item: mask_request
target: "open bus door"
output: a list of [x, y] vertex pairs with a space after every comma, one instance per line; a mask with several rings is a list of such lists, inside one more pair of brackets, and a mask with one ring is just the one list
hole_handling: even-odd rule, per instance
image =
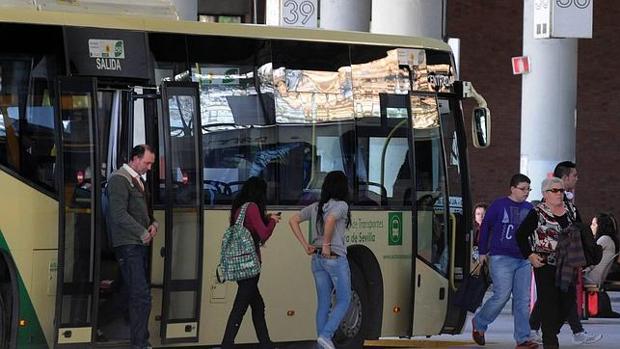
[[[394, 188], [404, 211], [410, 211], [411, 227], [411, 284], [410, 323], [407, 331], [410, 336], [435, 335], [441, 332], [447, 314], [450, 273], [451, 243], [449, 232], [449, 222], [444, 205], [447, 200], [445, 165], [437, 99], [434, 93], [380, 94], [381, 115], [382, 123], [390, 129], [386, 143], [395, 143], [394, 138], [405, 138], [407, 142], [407, 149], [404, 162], [397, 174]], [[392, 220], [396, 224], [392, 229], [397, 240], [400, 223]], [[387, 146], [383, 156], [387, 154]]]
[[189, 82], [164, 82], [161, 87], [162, 105], [162, 130], [160, 134], [163, 139], [165, 164], [160, 164], [164, 169], [165, 184], [162, 197], [165, 207], [165, 223], [164, 274], [161, 325], [160, 335], [163, 343], [184, 342], [198, 342], [202, 281], [203, 241], [203, 176], [201, 135], [202, 131], [199, 109], [198, 84]]
[[452, 242], [451, 244], [448, 213], [445, 206], [448, 199], [444, 157], [437, 98], [435, 94], [423, 93], [415, 93], [410, 96], [412, 115], [412, 134], [414, 154], [415, 182], [415, 218], [416, 222], [415, 261], [414, 289], [415, 293], [413, 317], [413, 336], [440, 334], [447, 314]]
[[98, 266], [98, 256], [95, 248], [99, 243], [101, 220], [99, 212], [100, 190], [92, 190], [100, 187], [100, 178], [97, 174], [99, 161], [98, 157], [96, 93], [96, 78], [60, 78], [57, 85], [58, 107], [56, 127], [57, 138], [56, 142], [59, 201], [59, 225], [58, 258], [55, 322], [57, 330], [55, 334], [55, 346], [62, 347], [66, 345], [92, 343], [96, 314], [93, 304], [97, 304], [97, 291], [98, 275], [95, 271]]

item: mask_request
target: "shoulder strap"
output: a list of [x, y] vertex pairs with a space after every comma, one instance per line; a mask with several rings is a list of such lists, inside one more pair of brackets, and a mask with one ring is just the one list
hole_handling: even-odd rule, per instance
[[247, 208], [249, 206], [250, 202], [247, 202], [243, 204], [241, 208], [238, 216], [235, 222], [235, 225], [243, 225]]

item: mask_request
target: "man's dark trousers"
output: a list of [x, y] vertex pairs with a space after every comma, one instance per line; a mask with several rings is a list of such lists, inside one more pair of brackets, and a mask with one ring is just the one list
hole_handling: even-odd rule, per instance
[[121, 271], [124, 282], [129, 295], [129, 312], [132, 348], [146, 348], [150, 346], [148, 342], [149, 335], [148, 328], [148, 323], [151, 306], [151, 298], [150, 289], [147, 281], [148, 247], [143, 245], [122, 245], [114, 248], [116, 257], [120, 266]]

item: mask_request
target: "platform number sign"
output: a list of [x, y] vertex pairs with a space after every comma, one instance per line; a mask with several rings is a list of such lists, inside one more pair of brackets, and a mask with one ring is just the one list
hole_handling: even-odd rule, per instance
[[534, 39], [560, 38], [592, 38], [593, 8], [593, 0], [533, 0], [534, 12]]
[[318, 0], [281, 0], [281, 26], [292, 26], [312, 28], [316, 28], [318, 23]]
[[562, 8], [567, 8], [573, 6], [577, 7], [575, 8], [583, 9], [587, 8], [590, 4], [591, 0], [556, 0], [557, 7], [558, 6]]

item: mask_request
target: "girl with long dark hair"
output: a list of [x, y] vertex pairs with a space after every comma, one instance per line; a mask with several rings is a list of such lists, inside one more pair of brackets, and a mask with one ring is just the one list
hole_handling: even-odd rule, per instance
[[[279, 214], [267, 214], [265, 208], [267, 183], [260, 177], [250, 177], [244, 184], [242, 188], [233, 201], [230, 213], [230, 226], [234, 224], [244, 204], [249, 203], [247, 207], [243, 225], [250, 231], [255, 242], [257, 253], [260, 259], [260, 246], [268, 240], [280, 218]], [[259, 349], [272, 349], [273, 345], [270, 339], [265, 319], [265, 305], [258, 288], [259, 275], [248, 279], [237, 281], [238, 286], [237, 293], [228, 320], [222, 344], [222, 349], [229, 349], [234, 347], [234, 341], [248, 306], [252, 307], [252, 319], [259, 342]]]
[[[342, 171], [332, 171], [327, 174], [322, 185], [320, 200], [304, 208], [290, 218], [289, 224], [293, 232], [307, 254], [312, 256], [311, 266], [315, 281], [317, 296], [317, 307], [316, 316], [317, 340], [320, 347], [324, 349], [335, 349], [332, 338], [348, 309], [351, 297], [351, 280], [345, 240], [345, 230], [351, 226], [348, 179]], [[312, 221], [312, 243], [307, 242], [301, 230], [300, 223], [304, 221]], [[330, 313], [331, 295], [335, 287], [335, 303]]]
[[620, 246], [618, 238], [617, 225], [615, 218], [612, 214], [604, 213], [599, 213], [592, 219], [591, 226], [592, 233], [595, 235], [596, 243], [602, 247], [603, 251], [601, 260], [597, 265], [587, 268], [584, 277], [586, 283], [591, 283], [600, 285], [604, 280], [607, 275], [604, 275], [606, 267], [612, 262], [614, 255], [618, 253]]

